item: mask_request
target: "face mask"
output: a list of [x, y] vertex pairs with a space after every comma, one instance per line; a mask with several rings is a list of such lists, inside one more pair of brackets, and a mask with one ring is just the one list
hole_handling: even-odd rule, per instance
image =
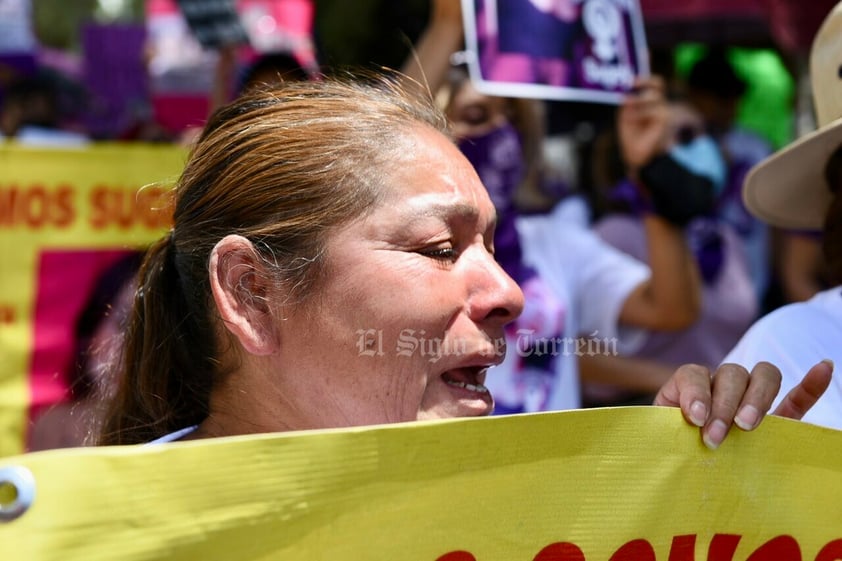
[[717, 196], [721, 193], [725, 185], [727, 173], [726, 165], [718, 144], [708, 135], [704, 134], [694, 137], [690, 142], [677, 144], [670, 151], [670, 155], [688, 170], [698, 175], [704, 176], [712, 182]]
[[513, 125], [505, 124], [481, 136], [461, 140], [458, 144], [459, 149], [473, 165], [480, 179], [486, 188], [499, 215], [511, 211], [514, 191], [523, 178], [525, 171], [520, 138]]

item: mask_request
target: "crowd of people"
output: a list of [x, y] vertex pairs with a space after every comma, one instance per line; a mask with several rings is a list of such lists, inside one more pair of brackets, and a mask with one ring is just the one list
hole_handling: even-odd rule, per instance
[[[820, 78], [824, 69], [813, 67], [820, 127], [815, 135], [775, 154], [767, 140], [735, 124], [736, 107], [749, 84], [730, 66], [725, 49], [711, 47], [684, 81], [642, 77], [617, 110], [614, 124], [596, 136], [587, 192], [574, 176], [559, 187], [545, 148], [547, 113], [543, 101], [490, 96], [477, 91], [457, 55], [464, 48], [460, 1], [433, 0], [428, 24], [400, 71], [315, 74], [296, 66], [295, 59], [281, 54], [261, 58], [239, 76], [228, 103], [213, 111], [204, 127], [167, 139], [190, 145], [190, 157], [175, 190], [173, 228], [131, 268], [128, 312], [108, 328], [110, 346], [98, 339], [96, 354], [80, 348], [79, 358], [110, 374], [94, 376], [76, 406], [91, 409], [85, 428], [66, 440], [49, 433], [62, 422], [36, 424], [32, 449], [63, 445], [145, 443], [241, 434], [349, 426], [441, 418], [650, 403], [680, 407], [710, 448], [717, 448], [733, 425], [750, 431], [768, 411], [842, 429], [842, 382], [830, 380], [839, 328], [838, 250], [839, 110], [833, 105], [834, 85]], [[0, 120], [6, 140], [85, 143], [85, 135], [62, 129], [52, 89], [30, 78], [6, 90]], [[810, 248], [823, 244], [825, 257], [796, 265], [791, 245], [806, 238]], [[770, 313], [767, 294], [774, 282], [784, 286], [785, 299], [808, 300]], [[86, 316], [87, 341], [102, 329]], [[126, 299], [124, 284], [111, 286], [110, 297]], [[815, 48], [830, 50], [833, 44], [819, 33]], [[788, 282], [814, 275], [823, 270], [821, 282]], [[38, 85], [45, 102], [25, 88]], [[419, 346], [418, 334], [437, 348]]]

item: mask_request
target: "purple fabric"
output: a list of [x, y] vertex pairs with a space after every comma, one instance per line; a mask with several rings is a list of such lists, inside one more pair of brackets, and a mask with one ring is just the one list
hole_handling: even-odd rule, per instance
[[[35, 55], [31, 53], [2, 53], [0, 56], [0, 77], [5, 77], [7, 82], [10, 83], [18, 79], [32, 76], [36, 73], [37, 65]], [[0, 104], [2, 104], [4, 96], [3, 88], [0, 88]]]
[[494, 239], [496, 259], [507, 273], [520, 285], [536, 273], [523, 264], [518, 234], [515, 225], [517, 213], [513, 203], [514, 192], [524, 177], [525, 171], [519, 135], [513, 125], [506, 125], [493, 130], [484, 136], [463, 140], [458, 144], [461, 151], [472, 164], [487, 190], [498, 214], [498, 221]]
[[144, 25], [88, 25], [83, 28], [84, 81], [93, 100], [87, 123], [88, 130], [93, 138], [114, 138], [134, 121], [141, 119], [151, 110], [148, 89], [147, 73], [143, 63], [143, 52], [146, 35]]
[[14, 76], [30, 76], [36, 73], [37, 65], [37, 61], [34, 53], [26, 52], [7, 52], [5, 53], [0, 53], [0, 75], [12, 74]]
[[[724, 262], [724, 246], [717, 220], [711, 217], [700, 217], [693, 220], [685, 230], [685, 236], [688, 244], [696, 259], [703, 281], [709, 285], [717, 280]], [[615, 203], [622, 203], [628, 208], [630, 213], [638, 218], [652, 211], [652, 205], [632, 182], [624, 179], [614, 187], [609, 196], [610, 200]]]
[[540, 11], [528, 0], [497, 0], [497, 5], [499, 36], [499, 48], [501, 52], [523, 53], [535, 58], [556, 58], [570, 60], [572, 43], [579, 25], [575, 22], [565, 22], [552, 15]]
[[724, 245], [722, 237], [715, 219], [702, 217], [695, 220], [686, 228], [685, 235], [688, 244], [696, 259], [703, 280], [706, 285], [714, 283], [718, 278], [724, 262]]
[[[668, 364], [677, 365], [691, 362], [711, 366], [718, 365], [735, 344], [756, 317], [758, 306], [745, 252], [737, 234], [726, 224], [717, 227], [722, 245], [722, 263], [716, 279], [702, 286], [702, 307], [701, 316], [690, 328], [675, 332], [652, 332], [635, 356], [659, 360]], [[645, 231], [639, 220], [627, 215], [608, 215], [595, 224], [595, 230], [604, 240], [621, 250], [643, 261], [647, 261], [647, 243]]]
[[717, 211], [720, 212], [728, 206], [732, 209], [729, 215], [729, 221], [741, 236], [750, 233], [754, 226], [756, 220], [749, 212], [745, 206], [742, 199], [742, 187], [745, 178], [752, 167], [752, 164], [748, 162], [736, 162], [731, 165], [728, 175], [728, 180], [725, 187], [717, 203]]
[[632, 214], [638, 217], [653, 212], [653, 207], [651, 201], [647, 199], [631, 181], [627, 180], [621, 180], [611, 191], [608, 198], [614, 203], [620, 203], [627, 207]]

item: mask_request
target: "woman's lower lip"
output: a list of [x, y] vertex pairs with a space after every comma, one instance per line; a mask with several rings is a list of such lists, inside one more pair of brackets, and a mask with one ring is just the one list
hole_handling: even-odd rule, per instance
[[[487, 388], [481, 384], [471, 384], [463, 382], [449, 381], [445, 381], [446, 385], [455, 393], [462, 404], [468, 406], [472, 411], [472, 415], [485, 415], [490, 414], [493, 409], [493, 397]], [[465, 402], [470, 401], [470, 403]]]

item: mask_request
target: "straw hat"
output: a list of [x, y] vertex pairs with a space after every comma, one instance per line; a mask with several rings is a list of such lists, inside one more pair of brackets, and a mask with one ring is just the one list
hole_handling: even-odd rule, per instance
[[813, 42], [810, 57], [810, 75], [818, 128], [760, 162], [749, 173], [743, 186], [743, 200], [752, 214], [772, 225], [792, 229], [822, 229], [826, 213], [833, 197], [824, 176], [825, 169], [828, 159], [842, 143], [842, 1], [827, 15]]

